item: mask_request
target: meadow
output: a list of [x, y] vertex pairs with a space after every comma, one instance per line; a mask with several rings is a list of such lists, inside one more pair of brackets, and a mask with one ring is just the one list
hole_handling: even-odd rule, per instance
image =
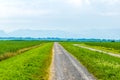
[[[43, 41], [16, 41], [12, 40], [14, 41], [0, 41], [0, 80], [48, 80], [48, 79], [50, 76], [50, 65], [52, 60], [52, 56], [53, 42]], [[105, 47], [106, 49], [113, 50], [119, 50], [119, 42], [60, 42], [61, 45], [72, 55], [81, 63], [87, 68], [89, 72], [95, 76], [97, 80], [119, 80], [120, 78], [120, 58], [112, 56], [102, 53], [93, 51], [86, 49], [81, 48], [73, 45], [73, 44], [77, 44], [85, 46], [94, 47], [92, 46]], [[14, 55], [10, 56], [12, 55], [10, 54], [16, 54]]]
[[117, 50], [120, 50], [120, 42], [85, 42], [85, 44], [92, 46], [99, 46], [103, 47], [110, 48]]
[[108, 52], [110, 52], [116, 54], [120, 54], [120, 42], [86, 42], [81, 44], [84, 46], [86, 46], [98, 49]]
[[0, 41], [0, 55], [5, 53], [8, 52], [15, 52], [20, 49], [32, 46], [38, 45], [42, 43], [41, 41]]
[[115, 57], [102, 53], [96, 52], [86, 49], [81, 48], [76, 46], [73, 46], [74, 43], [68, 43], [62, 42], [64, 43], [61, 43], [64, 48], [70, 53], [78, 59], [89, 71], [90, 72], [99, 80], [119, 80], [120, 78], [120, 58]]
[[3, 60], [16, 55], [23, 52], [35, 47], [39, 46], [41, 44], [45, 42], [43, 41], [0, 41], [0, 60]]
[[44, 44], [43, 44], [38, 47], [25, 52], [19, 55], [17, 55], [8, 59], [4, 60], [0, 62], [0, 80], [48, 80], [49, 76], [49, 69], [51, 61], [52, 55], [52, 51], [53, 43], [46, 43]]

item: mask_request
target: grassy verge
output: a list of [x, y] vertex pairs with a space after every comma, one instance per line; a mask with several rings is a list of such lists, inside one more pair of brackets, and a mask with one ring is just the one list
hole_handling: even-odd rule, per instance
[[79, 43], [79, 45], [88, 47], [100, 50], [107, 52], [109, 52], [115, 54], [120, 54], [120, 50], [117, 50], [113, 48], [109, 48], [100, 46], [93, 46], [82, 43]]
[[85, 44], [93, 46], [100, 46], [108, 48], [112, 48], [118, 50], [120, 49], [120, 42], [85, 42]]
[[108, 52], [117, 53], [115, 54], [120, 54], [120, 42], [87, 42], [83, 43], [87, 46], [88, 46], [98, 49], [104, 50]]
[[19, 50], [25, 48], [27, 48], [33, 46], [38, 45], [44, 42], [42, 41], [11, 41], [7, 40], [9, 41], [0, 41], [0, 55], [7, 53], [13, 52], [14, 53]]
[[40, 44], [44, 43], [46, 42], [40, 41], [0, 41], [0, 48], [1, 46], [0, 53], [0, 61], [4, 60], [17, 55], [24, 52], [29, 50], [40, 46]]
[[89, 71], [90, 72], [99, 80], [119, 80], [120, 78], [120, 59], [109, 55], [96, 52], [85, 49], [80, 48], [72, 45], [73, 44], [65, 43], [61, 43], [64, 48], [78, 59]]
[[38, 48], [33, 49], [28, 51], [23, 54], [19, 55], [16, 56], [0, 62], [0, 79], [3, 80], [47, 80], [49, 76], [49, 68], [51, 61], [51, 56], [53, 43], [47, 43]]

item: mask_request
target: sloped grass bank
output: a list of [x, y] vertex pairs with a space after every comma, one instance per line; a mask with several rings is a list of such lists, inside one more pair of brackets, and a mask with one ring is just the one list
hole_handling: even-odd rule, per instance
[[9, 41], [11, 40], [3, 41], [0, 40], [0, 55], [7, 53], [13, 52], [14, 53], [19, 50], [21, 49], [28, 48], [29, 47], [38, 45], [44, 42], [45, 41], [21, 41], [23, 40], [19, 41], [21, 40], [17, 41], [11, 41], [13, 40]]
[[52, 51], [53, 43], [47, 43], [43, 45], [42, 45], [39, 47], [28, 51], [23, 53], [24, 54], [18, 55], [16, 56], [0, 62], [0, 80], [47, 80], [49, 76], [49, 68], [51, 61]]
[[85, 44], [92, 46], [99, 46], [108, 48], [112, 48], [116, 50], [120, 50], [120, 42], [85, 42]]
[[89, 50], [74, 46], [70, 43], [61, 43], [64, 48], [78, 59], [89, 71], [90, 72], [99, 80], [119, 80], [120, 78], [120, 58], [115, 57], [102, 53], [96, 52]]

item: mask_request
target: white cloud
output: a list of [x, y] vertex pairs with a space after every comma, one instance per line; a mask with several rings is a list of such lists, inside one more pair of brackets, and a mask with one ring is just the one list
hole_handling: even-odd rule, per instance
[[91, 4], [90, 0], [67, 0], [67, 3], [73, 6], [74, 7], [81, 7], [85, 5], [90, 5]]
[[95, 14], [102, 16], [119, 16], [120, 14], [120, 0], [89, 0], [91, 3], [90, 7], [91, 6], [92, 7], [92, 11], [91, 12], [93, 11], [94, 14], [97, 15]]
[[68, 0], [68, 2], [67, 0], [68, 4], [72, 5], [76, 7], [82, 6], [83, 4], [83, 0]]
[[117, 5], [115, 4], [119, 5], [120, 4], [120, 0], [64, 0], [66, 1], [71, 5], [78, 7], [80, 6], [87, 5], [94, 4], [98, 3], [96, 4], [100, 4], [103, 5], [101, 4], [106, 5]]
[[[61, 12], [61, 13], [65, 13], [65, 10], [69, 10], [66, 12], [70, 12], [65, 14], [73, 13], [72, 12], [72, 11], [76, 13], [80, 13], [83, 12], [84, 14], [84, 11], [89, 13], [92, 12], [96, 12], [96, 11], [100, 12], [99, 14], [103, 13], [105, 9], [106, 13], [109, 8], [109, 11], [107, 14], [111, 15], [113, 14], [113, 15], [117, 14], [113, 11], [112, 10], [114, 9], [115, 11], [115, 8], [112, 8], [109, 6], [111, 5], [115, 6], [120, 3], [120, 0], [50, 0], [46, 1], [40, 0], [35, 1], [33, 0], [28, 1], [26, 0], [27, 1], [21, 0], [1, 0], [0, 3], [0, 17], [2, 18], [6, 17], [21, 16], [41, 16], [49, 14], [53, 13], [52, 14], [54, 15], [55, 14]], [[67, 8], [71, 8], [67, 6], [71, 6], [74, 8], [69, 9]], [[61, 4], [62, 6], [61, 8], [60, 6]], [[111, 12], [113, 12], [113, 13], [108, 13]], [[118, 7], [120, 7], [119, 4]], [[53, 6], [52, 7], [52, 8], [49, 7]], [[59, 9], [59, 12], [57, 12]], [[57, 4], [58, 6], [56, 6]], [[52, 6], [49, 6], [50, 5]], [[117, 11], [117, 8], [116, 9]]]
[[43, 8], [39, 9], [41, 8], [36, 8], [35, 4], [33, 3], [32, 5], [32, 3], [29, 5], [28, 5], [23, 1], [24, 2], [17, 1], [19, 2], [15, 1], [15, 3], [14, 0], [13, 1], [14, 2], [11, 1], [12, 2], [6, 1], [0, 1], [0, 18], [8, 17], [19, 16], [32, 16], [41, 15], [45, 15], [51, 13], [51, 11], [47, 9], [41, 9]]
[[30, 9], [26, 9], [12, 8], [8, 7], [10, 8], [7, 7], [5, 7], [1, 9], [0, 7], [0, 9], [1, 13], [0, 11], [0, 17], [4, 17], [2, 18], [7, 17], [21, 16], [32, 16], [45, 15], [51, 12], [47, 10], [36, 10], [32, 9], [34, 10]]

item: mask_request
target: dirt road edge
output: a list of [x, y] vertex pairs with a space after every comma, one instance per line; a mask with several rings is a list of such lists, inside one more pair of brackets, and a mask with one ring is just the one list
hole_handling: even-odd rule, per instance
[[50, 72], [49, 75], [50, 73], [49, 78], [48, 80], [53, 80], [54, 74], [55, 73], [54, 70], [54, 46], [53, 44], [52, 53], [52, 59], [50, 67]]

